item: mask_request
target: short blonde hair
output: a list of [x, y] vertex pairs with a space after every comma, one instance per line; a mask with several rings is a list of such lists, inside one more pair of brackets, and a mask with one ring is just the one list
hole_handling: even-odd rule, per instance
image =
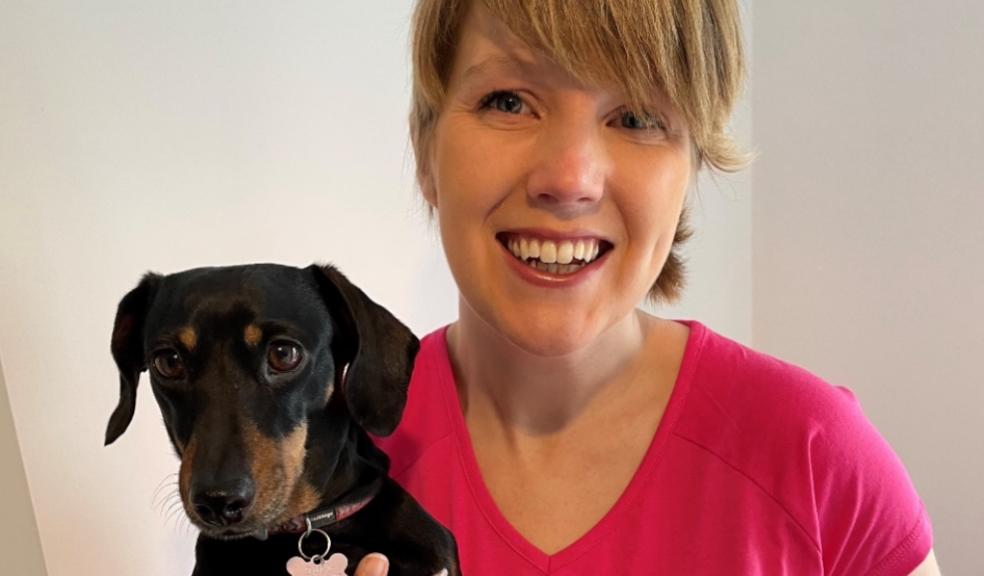
[[[697, 170], [706, 164], [723, 172], [735, 172], [746, 165], [749, 157], [727, 133], [727, 123], [742, 87], [745, 69], [738, 7], [735, 0], [419, 0], [414, 14], [412, 40], [413, 81], [410, 120], [410, 132], [419, 178], [427, 162], [435, 126], [442, 109], [457, 45], [457, 33], [473, 1], [479, 1], [525, 43], [543, 52], [574, 77], [590, 84], [612, 83], [623, 88], [634, 105], [647, 103], [654, 88], [665, 93], [685, 118], [691, 135]], [[684, 281], [684, 262], [677, 249], [691, 235], [683, 212], [668, 259], [649, 295], [655, 300], [675, 300], [680, 294]]]

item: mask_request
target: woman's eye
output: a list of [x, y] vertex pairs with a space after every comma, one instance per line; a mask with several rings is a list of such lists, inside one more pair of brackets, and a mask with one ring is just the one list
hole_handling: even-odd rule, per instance
[[666, 125], [658, 116], [648, 113], [638, 113], [626, 110], [621, 113], [619, 120], [621, 127], [632, 130], [666, 130]]
[[272, 343], [268, 350], [267, 357], [267, 362], [270, 368], [275, 372], [281, 373], [291, 371], [297, 368], [303, 358], [301, 348], [296, 344], [284, 341], [280, 341]]
[[163, 378], [173, 380], [183, 378], [185, 374], [185, 369], [183, 361], [179, 353], [175, 350], [171, 349], [156, 352], [152, 360], [155, 371]]
[[515, 93], [510, 91], [495, 91], [485, 97], [481, 102], [480, 108], [484, 110], [489, 110], [493, 109], [497, 111], [509, 114], [521, 114], [525, 105], [523, 99]]

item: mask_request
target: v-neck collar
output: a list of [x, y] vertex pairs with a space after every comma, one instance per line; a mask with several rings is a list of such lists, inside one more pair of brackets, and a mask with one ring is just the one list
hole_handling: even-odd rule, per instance
[[439, 356], [438, 378], [453, 432], [453, 437], [465, 476], [475, 502], [489, 524], [501, 539], [535, 567], [545, 573], [550, 573], [576, 560], [595, 545], [609, 536], [627, 510], [640, 498], [683, 409], [706, 337], [706, 327], [695, 321], [679, 321], [690, 329], [682, 361], [666, 407], [643, 459], [626, 488], [606, 514], [589, 530], [566, 547], [553, 554], [546, 554], [524, 537], [503, 515], [481, 475], [474, 449], [462, 412], [446, 340], [447, 326], [440, 330], [438, 335]]

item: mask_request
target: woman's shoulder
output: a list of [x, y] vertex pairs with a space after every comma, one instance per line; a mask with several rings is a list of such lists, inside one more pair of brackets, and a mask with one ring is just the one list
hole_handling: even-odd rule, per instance
[[[714, 415], [713, 421], [734, 431], [749, 430], [779, 434], [812, 435], [823, 431], [834, 432], [858, 419], [864, 419], [857, 397], [846, 387], [834, 385], [808, 370], [737, 342], [697, 323], [690, 323], [693, 334], [684, 365], [690, 360], [687, 406], [699, 404]], [[702, 413], [701, 420], [710, 415]]]
[[863, 411], [858, 399], [849, 388], [832, 384], [810, 371], [751, 348], [696, 324], [693, 328], [700, 335], [699, 353], [692, 356], [690, 382], [686, 383], [681, 413], [673, 432], [676, 436], [700, 446], [756, 482], [779, 500], [796, 499], [802, 489], [816, 490], [828, 485], [842, 488], [859, 479], [890, 479], [908, 485], [908, 478], [897, 456]]
[[[904, 551], [911, 559], [928, 551], [932, 536], [923, 506], [900, 459], [866, 416], [856, 396], [846, 387], [832, 385], [812, 372], [736, 342], [697, 324], [692, 330], [703, 331], [699, 343], [699, 354], [692, 354], [691, 377], [674, 435], [707, 456], [721, 461], [764, 492], [809, 533], [825, 556], [825, 564], [845, 559], [838, 556], [864, 547], [874, 554]], [[872, 526], [880, 526], [880, 533], [871, 532]]]
[[[858, 399], [849, 388], [832, 384], [808, 370], [746, 346], [697, 324], [692, 330], [702, 331], [699, 354], [694, 356], [685, 404], [675, 433], [701, 444], [746, 469], [763, 468], [756, 475], [771, 474], [775, 466], [788, 465], [796, 458], [809, 458], [802, 462], [815, 475], [822, 474], [831, 466], [848, 463], [859, 466], [887, 465], [896, 456], [864, 413]], [[874, 461], [845, 462], [860, 454], [883, 455]]]

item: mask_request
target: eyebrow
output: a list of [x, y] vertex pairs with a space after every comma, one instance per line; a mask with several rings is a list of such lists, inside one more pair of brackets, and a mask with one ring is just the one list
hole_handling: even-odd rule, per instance
[[499, 70], [524, 73], [530, 73], [536, 68], [536, 64], [532, 61], [528, 61], [506, 54], [500, 54], [487, 57], [476, 63], [468, 67], [462, 74], [461, 81], [466, 83], [472, 81], [475, 77], [479, 77], [488, 73]]

